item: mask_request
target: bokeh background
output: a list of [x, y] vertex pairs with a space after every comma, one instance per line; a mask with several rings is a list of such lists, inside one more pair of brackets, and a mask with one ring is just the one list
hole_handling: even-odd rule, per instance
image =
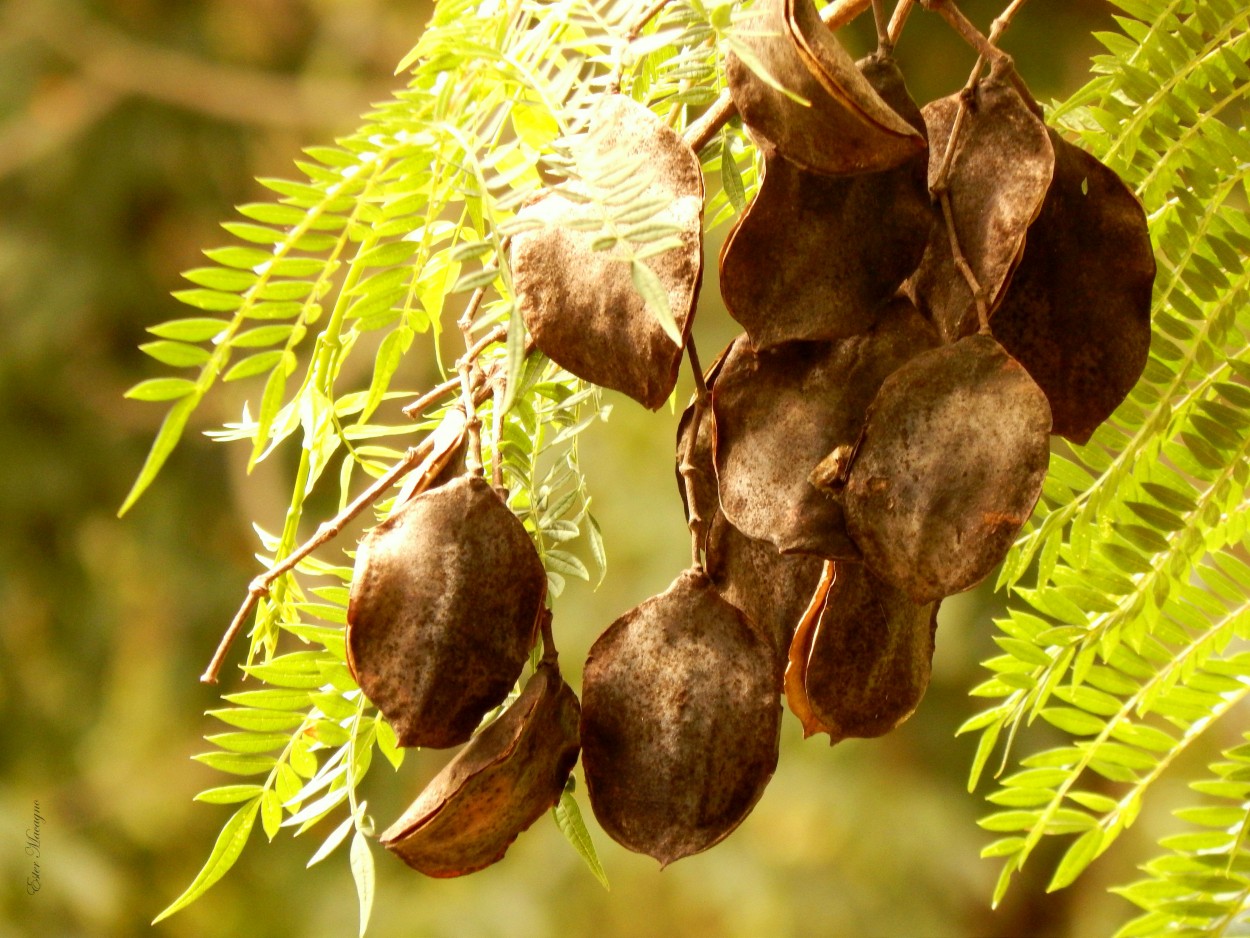
[[[146, 326], [183, 314], [169, 295], [205, 248], [228, 242], [218, 225], [236, 204], [265, 197], [254, 176], [291, 176], [298, 149], [352, 130], [360, 113], [401, 84], [391, 73], [430, 16], [429, 0], [10, 0], [0, 5], [0, 936], [348, 936], [356, 932], [356, 899], [344, 850], [310, 871], [303, 867], [324, 831], [267, 844], [258, 829], [236, 868], [194, 906], [151, 929], [146, 923], [194, 877], [230, 810], [190, 801], [219, 777], [187, 757], [202, 749], [217, 691], [196, 681], [254, 571], [252, 521], [275, 528], [288, 497], [281, 459], [247, 477], [244, 448], [218, 445], [191, 431], [143, 501], [122, 521], [114, 517], [164, 413], [161, 406], [123, 401], [124, 389], [163, 370], [136, 350]], [[589, 821], [612, 889], [599, 886], [547, 818], [521, 837], [502, 864], [457, 881], [426, 880], [377, 850], [379, 879], [371, 935], [390, 936], [1000, 936], [1109, 934], [1131, 909], [1104, 887], [1128, 880], [1158, 834], [1149, 816], [1071, 889], [1044, 895], [1055, 848], [1036, 857], [998, 912], [987, 908], [998, 865], [977, 855], [990, 836], [974, 824], [987, 805], [964, 787], [974, 742], [953, 733], [978, 707], [966, 692], [983, 678], [976, 663], [991, 654], [995, 598], [984, 590], [951, 599], [943, 606], [932, 686], [918, 715], [880, 741], [806, 742], [787, 713], [779, 770], [752, 816], [721, 846], [665, 870], [616, 846]], [[611, 419], [583, 437], [584, 462], [610, 553], [608, 576], [598, 591], [574, 581], [557, 605], [557, 635], [575, 684], [590, 642], [618, 614], [665, 587], [689, 557], [672, 470], [673, 413], [653, 415], [619, 398]], [[1114, 28], [1109, 5], [1095, 0], [1036, 0], [1025, 7], [1004, 44], [1042, 102], [1065, 96], [1086, 81], [1093, 30]], [[921, 102], [959, 87], [974, 58], [932, 14], [916, 11], [897, 53]], [[383, 824], [417, 791], [443, 758], [421, 755], [396, 776], [377, 761], [366, 792]], [[709, 283], [696, 329], [707, 360], [734, 332]], [[211, 429], [237, 414], [242, 400], [234, 387], [210, 397], [193, 419], [192, 431]], [[28, 896], [25, 836], [37, 800], [42, 816], [41, 891]], [[998, 0], [968, 0], [964, 10], [985, 29], [1002, 4]], [[865, 20], [845, 32], [853, 51], [866, 51], [873, 30]], [[401, 377], [416, 389], [429, 377], [416, 367]]]

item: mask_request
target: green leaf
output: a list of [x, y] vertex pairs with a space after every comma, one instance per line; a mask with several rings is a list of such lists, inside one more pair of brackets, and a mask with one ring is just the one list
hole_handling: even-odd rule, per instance
[[734, 157], [732, 145], [732, 136], [727, 132], [722, 135], [722, 150], [720, 172], [721, 185], [736, 212], [740, 213], [745, 209], [746, 203], [745, 189], [740, 170]]
[[1094, 735], [1102, 732], [1105, 723], [1093, 715], [1077, 709], [1068, 707], [1056, 707], [1042, 710], [1041, 715], [1043, 719], [1060, 729], [1073, 735]]
[[286, 352], [281, 349], [274, 349], [250, 355], [238, 361], [228, 370], [223, 379], [226, 383], [243, 379], [271, 371], [283, 361]]
[[272, 756], [256, 754], [246, 754], [218, 751], [193, 755], [192, 759], [222, 772], [239, 775], [255, 775], [268, 773], [276, 763], [276, 759]]
[[1088, 830], [1077, 839], [1064, 854], [1047, 888], [1047, 892], [1054, 892], [1071, 884], [1099, 854], [1103, 845], [1105, 834], [1101, 829], [1095, 827]]
[[345, 840], [348, 833], [352, 830], [354, 821], [353, 817], [348, 817], [328, 835], [305, 865], [309, 868], [326, 858]]
[[235, 863], [245, 847], [259, 808], [260, 798], [255, 798], [239, 809], [224, 826], [207, 861], [188, 888], [152, 921], [154, 925], [190, 904], [217, 882]]
[[188, 343], [165, 340], [153, 341], [139, 345], [141, 351], [160, 362], [173, 367], [200, 367], [212, 357], [209, 350]]
[[235, 803], [261, 796], [264, 790], [260, 784], [237, 784], [233, 785], [221, 786], [206, 790], [196, 795], [193, 800], [213, 804], [222, 804]]
[[350, 863], [357, 892], [359, 908], [359, 937], [364, 938], [371, 914], [375, 888], [375, 871], [373, 859], [367, 839], [358, 829], [353, 837], [350, 849]]
[[578, 804], [572, 792], [567, 786], [553, 810], [553, 816], [558, 828], [585, 863], [590, 871], [605, 889], [610, 889], [609, 883], [581, 814]]
[[261, 811], [262, 827], [267, 838], [270, 843], [280, 830], [283, 812], [282, 804], [283, 800], [276, 789], [271, 788], [264, 791], [261, 803]]
[[680, 347], [683, 343], [683, 337], [675, 322], [669, 303], [668, 295], [658, 277], [643, 261], [631, 261], [631, 277], [634, 286], [669, 338]]
[[154, 480], [178, 442], [190, 414], [199, 403], [199, 394], [182, 397], [171, 409], [166, 416], [135, 482], [118, 511], [119, 517], [126, 513]]
[[208, 341], [216, 337], [229, 327], [230, 323], [224, 320], [209, 318], [187, 318], [168, 321], [148, 328], [146, 330], [160, 338], [191, 343], [198, 343]]
[[[273, 709], [234, 707], [206, 711], [209, 715], [230, 725], [242, 729], [260, 733], [271, 733], [276, 731], [293, 729], [305, 721], [302, 713]], [[308, 696], [304, 695], [304, 706]], [[231, 695], [237, 697], [243, 695]]]
[[187, 290], [173, 291], [172, 296], [179, 301], [185, 304], [201, 310], [213, 312], [233, 312], [239, 309], [243, 304], [243, 298], [235, 293], [200, 288]]
[[153, 402], [179, 399], [195, 392], [197, 387], [196, 383], [187, 379], [179, 378], [156, 378], [142, 381], [125, 392], [124, 396], [129, 399]]

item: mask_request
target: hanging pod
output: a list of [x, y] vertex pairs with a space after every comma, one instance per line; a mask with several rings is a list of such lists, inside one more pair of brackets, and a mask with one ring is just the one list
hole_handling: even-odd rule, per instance
[[[685, 142], [645, 107], [620, 94], [607, 96], [596, 108], [586, 140], [574, 154], [581, 177], [545, 194], [518, 212], [518, 220], [538, 223], [512, 237], [511, 262], [516, 303], [537, 347], [555, 362], [584, 380], [623, 392], [653, 410], [662, 406], [672, 392], [695, 308], [702, 272], [702, 227], [703, 181], [699, 159]], [[597, 251], [593, 247], [612, 229], [628, 240], [634, 253], [646, 253], [660, 233], [672, 246], [632, 263], [621, 243]], [[662, 295], [676, 331], [667, 332], [654, 308], [656, 295]], [[650, 206], [640, 219], [629, 215], [638, 205]]]
[[771, 652], [739, 611], [722, 598], [701, 570], [683, 572], [665, 592], [642, 603], [612, 624], [592, 645], [583, 675], [582, 745], [584, 770], [592, 808], [603, 829], [622, 846], [651, 856], [664, 865], [713, 846], [735, 829], [757, 802], [774, 771], [778, 756], [780, 708]]
[[1149, 351], [1151, 294], [1156, 268], [1144, 208], [1128, 186], [1098, 159], [1050, 131], [1056, 157], [1054, 177], [1037, 220], [1032, 224], [1021, 262], [991, 323], [992, 334], [1045, 391], [1053, 413], [1053, 432], [1083, 444], [1128, 394], [1144, 370]]
[[727, 56], [726, 76], [735, 105], [755, 139], [772, 144], [781, 155], [808, 171], [833, 175], [878, 171], [896, 166], [926, 146], [923, 137], [884, 102], [819, 17], [812, 0], [761, 0], [735, 34], [755, 63], [771, 78], [770, 84], [736, 54]]
[[891, 302], [872, 332], [831, 343], [790, 343], [756, 353], [741, 336], [732, 345], [712, 393], [715, 461], [721, 507], [731, 523], [747, 536], [772, 542], [782, 553], [809, 553], [828, 558], [856, 559], [860, 552], [847, 534], [841, 501], [808, 481], [811, 473], [834, 448], [852, 446], [858, 440], [869, 404], [888, 375], [916, 355], [938, 344], [936, 332], [905, 298]]
[[929, 684], [939, 603], [914, 604], [905, 594], [878, 579], [861, 563], [835, 562], [833, 580], [817, 613], [805, 618], [790, 647], [785, 689], [790, 709], [802, 722], [805, 738], [821, 731], [829, 734], [831, 745], [849, 737], [868, 738], [880, 736], [899, 726], [915, 711]]
[[[821, 559], [801, 554], [782, 555], [772, 543], [748, 537], [730, 524], [720, 509], [712, 452], [712, 411], [707, 407], [702, 413], [691, 458], [695, 501], [700, 521], [698, 537], [705, 554], [705, 571], [722, 596], [745, 614], [751, 626], [771, 645], [779, 679], [785, 666], [785, 657], [794, 631], [821, 574]], [[694, 432], [692, 403], [680, 418], [677, 443], [678, 483], [688, 520], [691, 506], [679, 466], [688, 451], [689, 433]], [[713, 387], [722, 357], [709, 370], [706, 382]]]
[[501, 859], [515, 838], [558, 801], [579, 752], [578, 725], [580, 710], [576, 696], [564, 680], [553, 660], [541, 664], [516, 700], [445, 766], [397, 821], [381, 835], [380, 842], [416, 870], [433, 877], [457, 876], [477, 871]]
[[[755, 349], [765, 349], [786, 341], [840, 339], [868, 331], [881, 313], [882, 306], [918, 266], [934, 225], [927, 183], [927, 158], [924, 151], [915, 151], [895, 168], [861, 175], [832, 177], [806, 171], [777, 153], [772, 146], [762, 144], [763, 176], [758, 193], [727, 238], [720, 254], [720, 291], [729, 313], [745, 328]], [[866, 78], [890, 106], [923, 134], [925, 121], [906, 89], [901, 72], [892, 60], [872, 57], [858, 64]]]
[[483, 478], [471, 474], [416, 496], [365, 535], [358, 548], [347, 616], [347, 661], [356, 682], [393, 726], [401, 745], [446, 748], [468, 740], [486, 712], [500, 704], [518, 679], [533, 642], [547, 582], [543, 567], [524, 527]]
[[871, 571], [918, 603], [927, 603], [974, 586], [999, 563], [1030, 514], [1040, 494], [1048, 464], [1051, 417], [1045, 395], [1020, 364], [989, 336], [975, 335], [919, 355], [884, 381], [872, 404], [843, 495], [847, 527]]
[[[996, 63], [987, 77], [975, 86], [955, 144], [956, 148], [947, 182], [954, 229], [962, 254], [982, 290], [988, 314], [992, 317], [1023, 254], [1028, 228], [1040, 212], [1055, 170], [1055, 153], [1042, 120], [1014, 86], [1006, 69]], [[944, 221], [936, 231], [909, 288], [920, 309], [932, 318], [948, 342], [978, 331], [979, 319], [975, 300], [962, 273], [957, 269]], [[929, 103], [923, 110], [929, 137], [929, 184], [933, 186], [946, 155], [959, 107], [959, 93]]]

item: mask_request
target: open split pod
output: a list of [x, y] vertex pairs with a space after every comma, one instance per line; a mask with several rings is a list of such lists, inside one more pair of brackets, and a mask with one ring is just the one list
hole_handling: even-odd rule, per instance
[[602, 828], [627, 849], [651, 855], [663, 865], [714, 846], [736, 828], [756, 804], [775, 769], [778, 756], [780, 709], [773, 657], [767, 643], [752, 628], [741, 611], [723, 599], [702, 571], [693, 570], [682, 573], [664, 593], [645, 601], [614, 622], [592, 645], [584, 671], [581, 733], [584, 771], [592, 808]]
[[367, 533], [358, 548], [347, 616], [347, 662], [357, 683], [393, 726], [401, 746], [449, 747], [467, 741], [488, 711], [502, 703], [520, 675], [534, 642], [547, 582], [543, 566], [524, 527], [483, 478], [469, 474], [418, 495]]
[[513, 840], [558, 801], [579, 752], [578, 722], [580, 713], [577, 698], [560, 674], [554, 660], [542, 662], [517, 699], [496, 720], [487, 726], [433, 779], [398, 820], [381, 835], [381, 843], [415, 869], [432, 877], [452, 877], [477, 871], [501, 859]]
[[783, 553], [807, 553], [827, 558], [858, 559], [859, 551], [847, 532], [841, 501], [810, 481], [809, 475], [836, 448], [851, 449], [859, 438], [869, 405], [887, 376], [918, 354], [938, 345], [937, 333], [904, 297], [890, 303], [874, 328], [866, 334], [828, 343], [790, 343], [756, 353], [742, 336], [730, 348], [712, 392], [715, 462], [721, 508], [731, 523], [747, 536], [769, 541]]
[[872, 404], [843, 494], [847, 529], [861, 551], [865, 565], [879, 578], [907, 594], [914, 603], [927, 603], [974, 586], [1000, 562], [1036, 505], [1048, 466], [1051, 413], [1045, 395], [1020, 364], [989, 336], [975, 335], [919, 355], [885, 379]]
[[[807, 171], [767, 144], [762, 144], [763, 176], [757, 195], [728, 236], [719, 257], [722, 297], [732, 317], [745, 327], [753, 347], [760, 350], [791, 340], [829, 340], [845, 338], [868, 331], [882, 313], [883, 306], [919, 264], [934, 225], [927, 183], [927, 158], [925, 150], [913, 150], [897, 167], [849, 176], [828, 176]], [[925, 126], [921, 113], [906, 90], [901, 72], [892, 60], [873, 57], [858, 64], [868, 82], [894, 111], [921, 134]]]
[[929, 684], [936, 629], [938, 602], [915, 604], [902, 592], [877, 579], [863, 564], [840, 562], [832, 564], [832, 583], [804, 618], [790, 648], [785, 687], [788, 705], [803, 725], [805, 737], [826, 731], [832, 744], [849, 737], [869, 738], [884, 735], [904, 722], [917, 708]]
[[[537, 347], [559, 365], [587, 381], [623, 392], [653, 410], [662, 406], [672, 392], [694, 312], [702, 274], [703, 177], [698, 157], [680, 137], [640, 103], [620, 94], [607, 96], [597, 107], [584, 142], [574, 154], [580, 176], [522, 208], [517, 218], [540, 223], [512, 237], [511, 260], [516, 304]], [[632, 263], [620, 244], [595, 251], [609, 218], [627, 242], [637, 228], [666, 229], [668, 248]], [[677, 333], [667, 331], [639, 283], [649, 283], [663, 296]], [[659, 242], [641, 239], [636, 247], [639, 252]], [[631, 215], [642, 205], [642, 217]]]
[[755, 139], [771, 144], [782, 156], [808, 171], [833, 175], [869, 172], [892, 168], [924, 148], [924, 137], [901, 117], [877, 93], [820, 18], [812, 0], [762, 0], [740, 24], [737, 36], [756, 65], [769, 75], [767, 81], [736, 53], [727, 57], [726, 76], [735, 105]]

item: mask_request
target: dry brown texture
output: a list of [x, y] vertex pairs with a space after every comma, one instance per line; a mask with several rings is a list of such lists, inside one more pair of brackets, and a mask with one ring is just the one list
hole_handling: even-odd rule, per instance
[[790, 707], [803, 723], [805, 737], [820, 732], [829, 733], [831, 745], [847, 737], [878, 737], [897, 727], [915, 711], [929, 684], [937, 616], [937, 603], [915, 604], [904, 594], [879, 580], [861, 564], [841, 562], [835, 564], [835, 576], [818, 619], [796, 636], [790, 650], [790, 664], [786, 676], [786, 692]]
[[1051, 416], [1044, 394], [1023, 368], [990, 337], [975, 335], [918, 356], [887, 379], [873, 402], [844, 494], [847, 527], [871, 571], [921, 604], [974, 586], [999, 563], [1037, 502], [1048, 465]]
[[[997, 70], [978, 85], [959, 136], [949, 178], [949, 193], [955, 230], [962, 253], [983, 291], [988, 315], [993, 316], [1023, 252], [1028, 227], [1039, 214], [1054, 171], [1054, 152], [1044, 125], [1003, 72]], [[946, 341], [953, 341], [978, 330], [979, 322], [975, 301], [964, 277], [957, 271], [944, 226], [932, 239], [910, 287], [919, 307], [937, 323]], [[960, 96], [952, 95], [927, 104], [923, 111], [929, 134], [929, 185], [933, 185], [945, 155]]]
[[766, 643], [751, 628], [742, 613], [720, 597], [702, 571], [686, 571], [665, 592], [646, 601], [617, 620], [593, 644], [584, 670], [582, 725], [583, 764], [592, 808], [601, 826], [619, 844], [657, 859], [663, 865], [711, 847], [735, 829], [756, 803], [775, 769], [778, 754], [780, 709], [771, 653]]
[[[788, 341], [839, 339], [866, 332], [880, 314], [881, 308], [920, 262], [934, 222], [927, 186], [927, 157], [919, 151], [894, 169], [847, 177], [830, 177], [804, 171], [764, 145], [763, 179], [756, 197], [727, 238], [720, 255], [720, 280], [723, 299], [732, 316], [745, 327], [756, 350]], [[870, 59], [859, 64], [873, 86], [894, 109], [922, 132], [925, 125], [893, 62]]]
[[882, 381], [911, 357], [938, 344], [936, 332], [904, 298], [891, 304], [870, 333], [831, 343], [792, 343], [757, 353], [740, 337], [732, 346], [712, 394], [715, 428], [714, 448], [721, 507], [732, 524], [748, 536], [769, 541], [784, 553], [810, 553], [825, 557], [855, 559], [860, 554], [846, 532], [841, 502], [811, 484], [809, 474], [835, 447], [853, 445], [859, 437], [867, 409]]
[[[670, 338], [634, 286], [629, 262], [621, 260], [620, 249], [591, 251], [591, 244], [602, 230], [574, 230], [570, 225], [599, 217], [599, 209], [551, 192], [519, 211], [518, 217], [543, 221], [543, 227], [514, 236], [511, 257], [517, 305], [538, 348], [567, 370], [589, 381], [625, 393], [653, 410], [663, 405], [675, 385], [683, 349]], [[692, 321], [702, 273], [702, 173], [697, 157], [681, 138], [645, 108], [623, 95], [611, 95], [599, 105], [585, 149], [578, 156], [579, 162], [589, 163], [645, 158], [645, 169], [655, 175], [638, 199], [662, 198], [666, 202], [653, 221], [677, 225], [682, 245], [645, 260], [667, 292], [669, 307], [684, 342]], [[585, 184], [569, 184], [588, 192]]]
[[1138, 199], [1111, 169], [1051, 131], [1056, 158], [1055, 176], [1039, 216], [1030, 228], [1023, 257], [991, 325], [993, 336], [1021, 363], [1047, 394], [1053, 413], [1055, 432], [1083, 444], [1128, 394], [1142, 373], [1149, 353], [1151, 292], [1156, 269], [1145, 213]]
[[546, 581], [544, 570], [524, 527], [482, 478], [468, 475], [415, 497], [396, 513], [368, 532], [358, 548], [347, 618], [348, 665], [366, 695], [392, 724], [401, 745], [443, 748], [466, 741], [487, 711], [501, 703], [517, 680], [533, 644]]
[[[780, 676], [793, 632], [819, 578], [822, 564], [819, 558], [799, 554], [783, 555], [771, 543], [746, 536], [731, 525], [720, 510], [712, 451], [712, 411], [705, 408], [700, 422], [692, 462], [694, 496], [700, 520], [699, 539], [706, 556], [706, 572], [723, 597], [745, 614], [749, 622], [772, 647]], [[679, 464], [686, 451], [692, 426], [693, 408], [692, 404], [682, 415], [678, 430], [677, 455]], [[679, 469], [678, 482], [688, 520], [690, 516], [687, 492]], [[713, 385], [723, 356], [709, 370], [708, 383]]]
[[[706, 541], [710, 522], [720, 510], [712, 452], [711, 403], [709, 393], [697, 428], [692, 425], [697, 403], [692, 400], [680, 416], [676, 435], [675, 458], [676, 481], [688, 523], [693, 515], [697, 520], [695, 535], [702, 549]], [[730, 347], [723, 350], [705, 372], [704, 381], [709, 391], [714, 385]], [[691, 480], [689, 489], [682, 471], [683, 460], [688, 457]], [[689, 448], [691, 431], [697, 432], [693, 452]], [[693, 493], [694, 504], [689, 503]]]
[[822, 22], [811, 0], [764, 0], [756, 8], [760, 13], [744, 25], [753, 35], [743, 34], [739, 37], [777, 83], [810, 103], [806, 107], [780, 92], [757, 76], [737, 55], [728, 55], [725, 74], [736, 106], [755, 138], [768, 142], [793, 163], [812, 172], [835, 174], [869, 172], [891, 168], [924, 148], [924, 139], [883, 101]]
[[769, 542], [748, 537], [738, 531], [719, 510], [710, 522], [706, 552], [707, 573], [724, 598], [743, 612], [753, 626], [769, 643], [773, 651], [778, 681], [784, 671], [787, 651], [799, 621], [818, 582], [823, 561], [815, 556], [799, 554], [783, 555]]
[[402, 816], [380, 837], [381, 843], [415, 869], [433, 877], [451, 877], [473, 872], [500, 860], [513, 840], [558, 800], [579, 752], [578, 729], [580, 709], [576, 697], [553, 664], [542, 664], [519, 696], [499, 718], [484, 729], [434, 778]]

